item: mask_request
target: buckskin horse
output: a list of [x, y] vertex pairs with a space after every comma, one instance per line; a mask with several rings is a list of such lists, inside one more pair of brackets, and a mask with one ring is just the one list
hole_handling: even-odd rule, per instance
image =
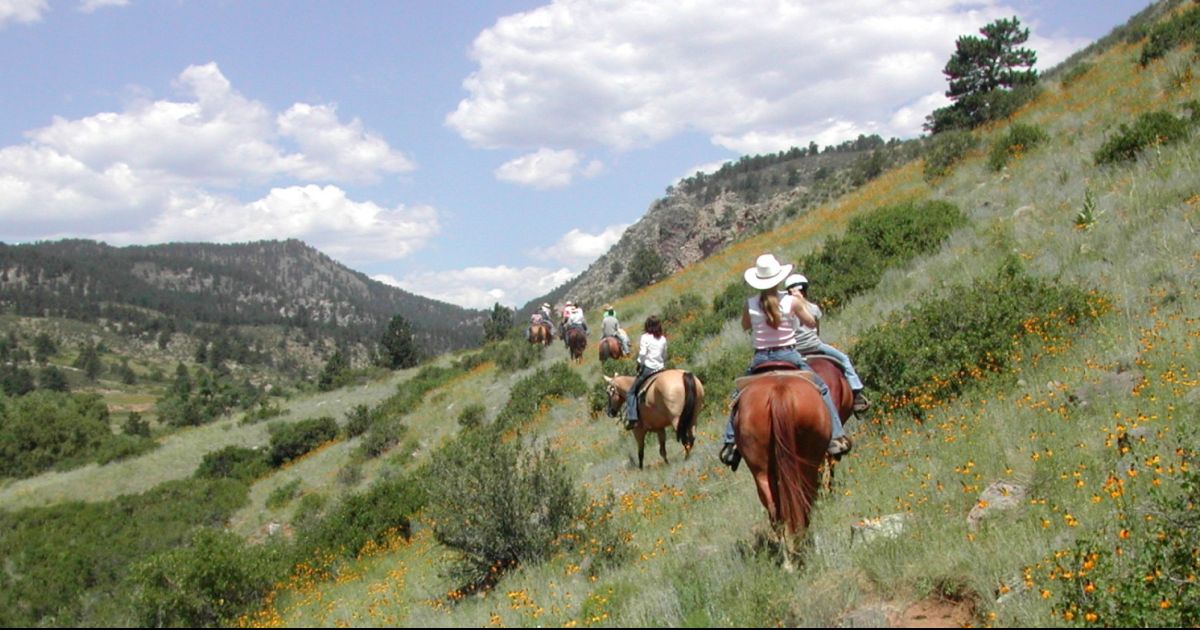
[[598, 345], [599, 359], [602, 362], [611, 359], [619, 359], [625, 356], [622, 350], [620, 340], [614, 337], [605, 337], [600, 340]]
[[578, 363], [582, 362], [583, 358], [583, 353], [587, 344], [587, 336], [583, 329], [576, 327], [570, 327], [566, 330], [565, 337], [566, 344], [569, 350], [571, 358]]
[[531, 325], [528, 336], [531, 344], [549, 345], [552, 341], [552, 331], [551, 326], [547, 323], [544, 322]]
[[[644, 443], [646, 434], [652, 432], [658, 435], [659, 451], [664, 463], [669, 464], [665, 444], [665, 428], [674, 427], [677, 440], [683, 445], [685, 460], [689, 457], [695, 441], [694, 431], [696, 422], [703, 406], [704, 392], [702, 383], [692, 373], [676, 369], [667, 369], [652, 377], [638, 406], [639, 420], [633, 431], [638, 444], [638, 469], [644, 468]], [[633, 376], [604, 376], [607, 382], [608, 402], [607, 412], [610, 417], [617, 417], [624, 405], [634, 380]]]
[[808, 527], [813, 502], [816, 498], [819, 473], [832, 435], [832, 423], [817, 387], [804, 375], [808, 372], [795, 369], [791, 364], [764, 364], [754, 375], [737, 379], [737, 386], [741, 391], [737, 402], [736, 443], [753, 476], [760, 500], [767, 511], [772, 528], [783, 541], [785, 566], [791, 567], [794, 539], [802, 536]]

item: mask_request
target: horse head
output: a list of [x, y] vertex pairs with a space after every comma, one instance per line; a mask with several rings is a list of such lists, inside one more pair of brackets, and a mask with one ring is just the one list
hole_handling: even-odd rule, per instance
[[609, 416], [614, 418], [618, 417], [626, 401], [629, 383], [625, 383], [623, 388], [618, 382], [618, 379], [627, 379], [631, 377], [620, 377], [614, 373], [613, 377], [603, 376], [608, 385], [606, 389], [608, 397], [608, 402], [606, 411]]

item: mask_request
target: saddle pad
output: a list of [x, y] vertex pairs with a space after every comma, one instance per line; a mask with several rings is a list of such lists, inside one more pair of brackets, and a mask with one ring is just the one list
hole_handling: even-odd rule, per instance
[[646, 377], [637, 393], [637, 397], [639, 401], [644, 400], [645, 394], [654, 382], [666, 369], [662, 369], [651, 373], [651, 374]]

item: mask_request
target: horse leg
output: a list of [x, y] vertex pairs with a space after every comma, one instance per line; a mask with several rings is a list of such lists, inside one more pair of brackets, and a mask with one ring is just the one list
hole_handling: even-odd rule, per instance
[[772, 528], [777, 528], [781, 520], [771, 487], [769, 475], [765, 469], [754, 473], [756, 487], [760, 500], [768, 512], [769, 520], [771, 524]]
[[667, 456], [666, 448], [665, 429], [658, 429], [657, 433], [659, 444], [659, 448], [660, 454], [663, 459], [665, 463], [669, 465], [669, 462]]
[[639, 470], [643, 470], [644, 456], [644, 447], [645, 429], [639, 424], [637, 428], [634, 429], [635, 437], [638, 444], [638, 460]]

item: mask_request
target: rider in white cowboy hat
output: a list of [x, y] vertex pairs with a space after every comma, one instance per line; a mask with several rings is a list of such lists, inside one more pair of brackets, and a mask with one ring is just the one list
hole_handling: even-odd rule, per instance
[[[807, 299], [779, 293], [778, 287], [793, 269], [793, 264], [781, 265], [773, 254], [762, 254], [756, 261], [755, 266], [743, 272], [746, 283], [760, 292], [747, 300], [742, 317], [742, 329], [752, 332], [755, 351], [747, 374], [763, 362], [784, 361], [811, 372], [810, 368], [795, 348], [795, 330], [793, 321], [797, 320], [803, 325], [816, 327], [816, 320], [807, 307]], [[850, 445], [826, 385], [813, 373], [814, 380], [830, 413], [833, 425], [832, 439], [827, 451], [832, 455], [840, 455], [849, 451]], [[741, 457], [736, 448], [734, 437], [734, 414], [731, 413], [725, 432], [720, 458], [722, 462], [736, 469]]]
[[[796, 331], [796, 348], [802, 355], [823, 354], [833, 358], [842, 368], [853, 394], [853, 411], [858, 412], [864, 411], [870, 407], [870, 402], [862, 395], [863, 384], [848, 356], [837, 348], [821, 340], [819, 336], [820, 332], [819, 321], [823, 315], [821, 309], [816, 303], [808, 301], [808, 308], [817, 322], [817, 327], [809, 327], [793, 321]], [[802, 274], [791, 274], [784, 282], [785, 290], [792, 296], [808, 300], [807, 289], [810, 281]]]

